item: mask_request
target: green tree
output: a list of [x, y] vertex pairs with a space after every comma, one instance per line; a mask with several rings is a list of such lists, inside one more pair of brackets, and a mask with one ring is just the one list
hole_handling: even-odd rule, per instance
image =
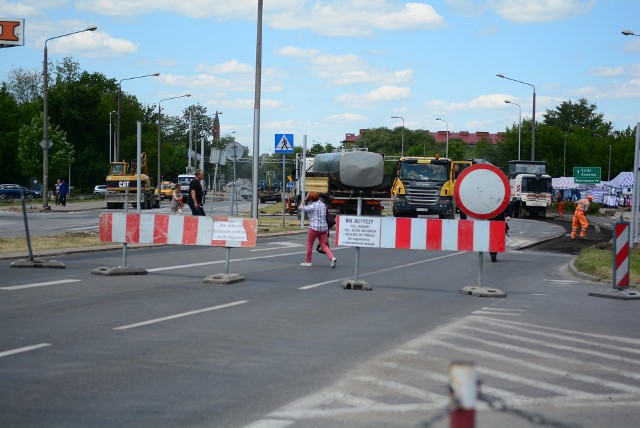
[[[31, 123], [22, 127], [19, 132], [17, 157], [19, 165], [24, 177], [42, 177], [43, 162], [42, 157], [43, 151], [41, 147], [43, 123], [42, 112], [33, 117]], [[73, 166], [75, 153], [72, 145], [67, 142], [66, 133], [58, 126], [54, 126], [49, 122], [49, 131], [48, 135], [53, 144], [49, 151], [49, 166], [48, 170], [50, 179], [49, 184], [55, 183], [55, 178], [63, 178], [67, 176], [69, 166]]]

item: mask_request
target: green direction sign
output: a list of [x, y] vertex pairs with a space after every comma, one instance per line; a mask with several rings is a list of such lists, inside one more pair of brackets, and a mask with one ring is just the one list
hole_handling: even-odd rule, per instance
[[573, 170], [574, 183], [579, 184], [596, 184], [600, 183], [601, 179], [601, 167], [574, 167]]

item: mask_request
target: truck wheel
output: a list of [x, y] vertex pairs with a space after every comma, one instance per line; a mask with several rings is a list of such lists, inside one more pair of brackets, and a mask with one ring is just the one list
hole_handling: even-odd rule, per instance
[[106, 203], [107, 209], [115, 209], [117, 208], [117, 204], [116, 203], [108, 202]]
[[260, 203], [264, 204], [266, 202], [265, 199], [261, 198], [260, 201]]

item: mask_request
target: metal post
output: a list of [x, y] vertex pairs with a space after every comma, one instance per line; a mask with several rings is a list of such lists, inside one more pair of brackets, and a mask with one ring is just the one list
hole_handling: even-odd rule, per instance
[[[284, 229], [285, 225], [285, 154], [283, 154], [282, 157], [282, 174], [281, 191], [282, 211], [282, 226]], [[234, 160], [234, 164], [235, 166], [235, 162]]]
[[29, 259], [32, 263], [34, 260], [31, 244], [27, 217], [26, 210], [25, 198], [24, 189], [22, 189], [21, 192], [21, 200], [23, 215], [23, 222], [24, 220], [26, 238], [28, 249], [29, 255]]
[[477, 287], [482, 288], [483, 270], [483, 252], [479, 252], [479, 267], [477, 279]]
[[136, 207], [136, 211], [139, 215], [141, 212], [141, 158], [142, 130], [142, 125], [139, 120], [137, 123], [137, 151], [136, 160], [137, 158], [136, 167], [136, 173], [137, 177], [136, 182], [137, 200]]
[[475, 408], [477, 400], [477, 374], [473, 362], [452, 362], [449, 369], [450, 405], [451, 409], [450, 418], [450, 428], [475, 428]]
[[[125, 189], [124, 209], [125, 219], [128, 213], [129, 195], [129, 184]], [[128, 245], [125, 241], [123, 244], [123, 249], [122, 266], [124, 269], [127, 265], [127, 245]]]
[[636, 137], [634, 155], [633, 180], [634, 180], [632, 191], [632, 211], [631, 234], [632, 238], [630, 241], [630, 250], [632, 249], [636, 242], [638, 242], [638, 207], [639, 203], [638, 198], [640, 192], [640, 123], [639, 121], [636, 126]]
[[[359, 281], [359, 265], [360, 251], [360, 247], [356, 247], [355, 268], [355, 281]], [[357, 209], [357, 216], [361, 216], [362, 214], [362, 208], [363, 200], [362, 196], [358, 196]]]
[[229, 275], [230, 256], [231, 247], [226, 247], [225, 264], [225, 275]]
[[259, 149], [260, 121], [260, 108], [261, 86], [262, 52], [262, 28], [263, 0], [258, 0], [257, 32], [256, 51], [255, 86], [254, 106], [253, 143], [253, 172], [252, 177], [253, 181], [251, 218], [258, 219], [258, 193], [259, 171], [259, 157], [260, 153]]
[[[303, 135], [303, 142], [302, 163], [301, 167], [300, 188], [300, 193], [303, 201], [305, 197], [306, 181], [306, 167], [307, 145], [307, 135]], [[300, 214], [300, 227], [304, 228], [305, 211], [299, 210]], [[297, 202], [297, 194], [296, 196], [296, 204]]]

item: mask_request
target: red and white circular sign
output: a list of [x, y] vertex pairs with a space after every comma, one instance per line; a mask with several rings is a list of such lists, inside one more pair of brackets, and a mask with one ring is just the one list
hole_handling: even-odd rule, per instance
[[477, 164], [465, 169], [456, 180], [454, 191], [455, 200], [460, 210], [469, 216], [480, 219], [490, 219], [502, 213], [508, 204], [510, 197], [510, 187], [509, 182], [505, 174], [496, 167], [489, 164]]

